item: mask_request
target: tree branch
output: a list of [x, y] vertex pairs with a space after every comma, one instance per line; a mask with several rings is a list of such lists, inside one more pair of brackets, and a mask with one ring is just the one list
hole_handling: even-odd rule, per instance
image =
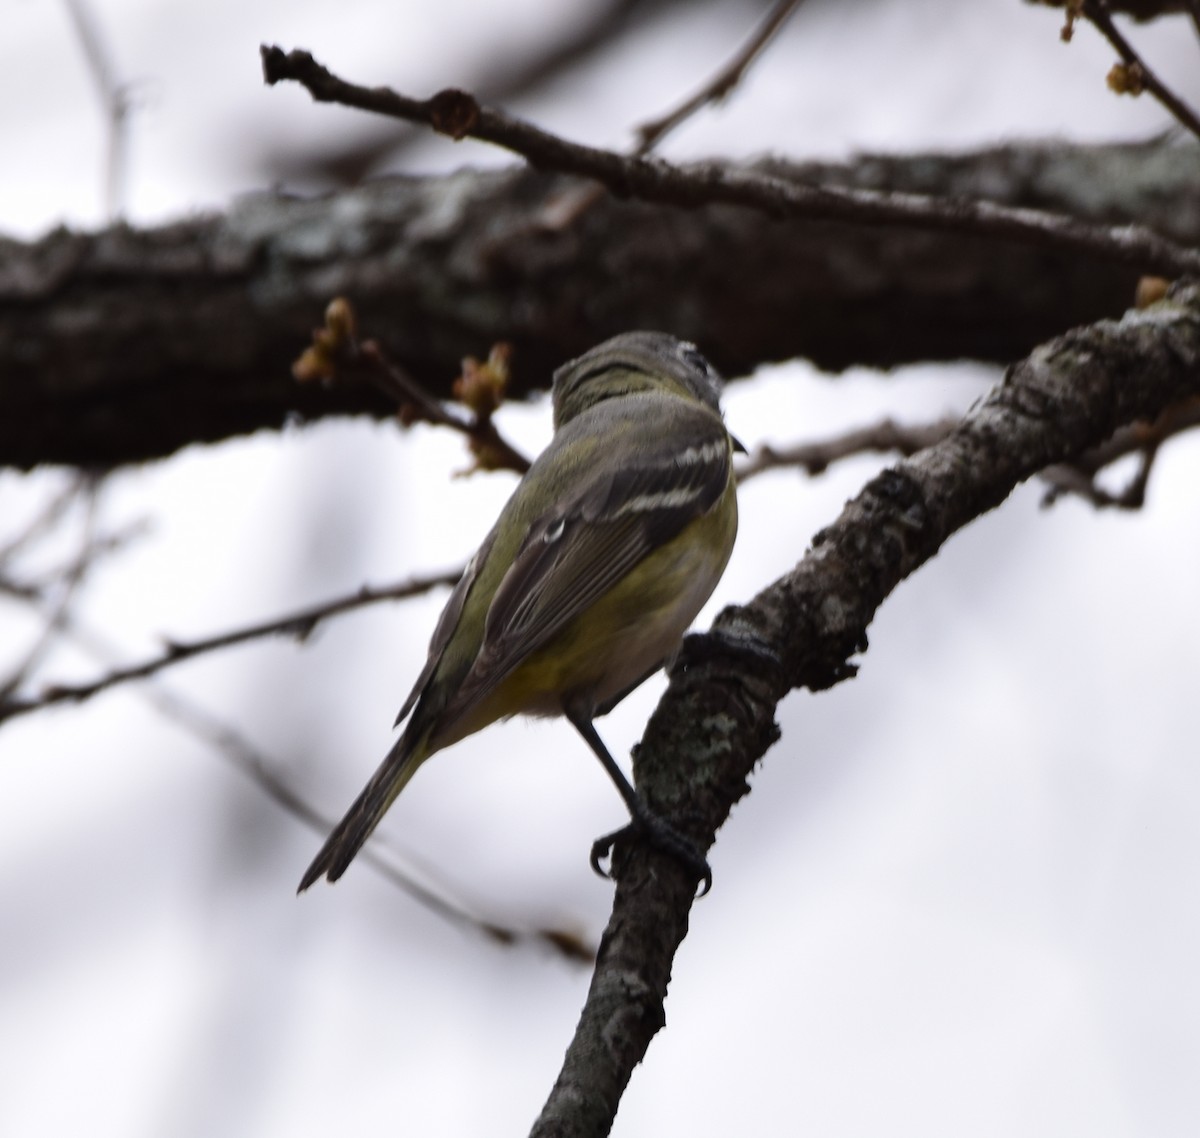
[[740, 485], [769, 470], [787, 467], [804, 469], [810, 475], [820, 474], [837, 461], [859, 454], [895, 452], [907, 456], [934, 444], [951, 432], [959, 421], [954, 418], [947, 418], [932, 423], [913, 426], [901, 425], [890, 419], [865, 427], [855, 429], [832, 439], [780, 448], [768, 444], [758, 445], [747, 462], [737, 468], [737, 480]]
[[486, 363], [467, 356], [462, 361], [462, 373], [454, 382], [454, 395], [469, 416], [445, 407], [391, 359], [375, 339], [360, 341], [357, 331], [357, 319], [348, 300], [338, 296], [326, 307], [324, 327], [314, 331], [312, 344], [293, 362], [292, 373], [298, 382], [331, 382], [363, 376], [396, 404], [399, 417], [406, 426], [419, 421], [454, 430], [465, 438], [476, 461], [475, 470], [507, 469], [522, 475], [528, 471], [531, 462], [501, 435], [492, 418], [508, 390], [510, 347], [506, 344], [494, 345]]
[[[271, 800], [322, 838], [335, 824], [337, 819], [324, 816], [277, 773], [280, 766], [235, 728], [191, 699], [157, 683], [142, 684], [138, 695], [159, 714], [210, 748], [214, 753], [238, 770]], [[443, 885], [434, 888], [420, 882], [388, 852], [385, 844], [376, 840], [360, 853], [360, 859], [419, 904], [461, 930], [479, 935], [497, 944], [508, 946], [537, 943], [550, 948], [574, 964], [592, 963], [595, 953], [594, 947], [566, 928], [509, 925], [480, 915]], [[111, 661], [117, 653], [105, 638], [67, 615], [60, 630], [88, 654], [102, 661]], [[45, 613], [47, 605], [37, 598], [25, 598]]]
[[162, 652], [137, 664], [116, 668], [87, 683], [49, 685], [38, 697], [0, 697], [0, 722], [62, 703], [80, 703], [100, 693], [129, 682], [153, 676], [173, 666], [201, 655], [272, 636], [289, 636], [302, 641], [310, 637], [318, 625], [331, 617], [374, 604], [416, 596], [440, 585], [452, 586], [461, 575], [462, 569], [414, 578], [396, 585], [379, 588], [364, 586], [352, 594], [310, 606], [287, 615], [192, 641], [169, 641]]
[[[531, 56], [525, 37], [517, 34], [503, 42], [489, 44], [487, 55], [474, 70], [477, 86], [493, 100], [509, 103], [541, 90], [611, 47], [638, 27], [661, 17], [692, 0], [598, 0], [586, 10], [574, 13], [580, 21], [564, 31], [563, 38], [551, 44], [540, 54]], [[294, 148], [284, 150], [267, 142], [258, 164], [264, 175], [259, 181], [265, 185], [319, 179], [345, 186], [357, 183], [387, 162], [392, 163], [425, 133], [414, 124], [393, 123], [366, 127], [337, 143], [326, 143], [318, 153], [297, 153]]]
[[[856, 673], [850, 657], [866, 650], [866, 632], [877, 608], [901, 581], [932, 558], [952, 534], [1002, 502], [1017, 485], [1051, 463], [1065, 462], [1100, 444], [1120, 426], [1155, 417], [1178, 400], [1200, 394], [1200, 285], [1189, 282], [1173, 287], [1165, 302], [1056, 338], [1010, 369], [1004, 380], [944, 440], [876, 476], [831, 526], [815, 536], [812, 549], [796, 567], [747, 605], [725, 609], [706, 636], [689, 637], [634, 758], [639, 787], [652, 806], [707, 849], [736, 801], [745, 794], [752, 769], [779, 735], [773, 716], [778, 700], [795, 688], [822, 690]], [[685, 934], [693, 900], [689, 875], [669, 857], [638, 844], [615, 851], [616, 896], [585, 1006], [556, 1084], [532, 1133], [543, 1138], [607, 1135], [627, 1081], [660, 1026], [673, 957]]]
[[[1133, 268], [1076, 254], [994, 242], [957, 234], [821, 223], [777, 223], [752, 210], [715, 205], [692, 212], [605, 197], [571, 227], [555, 228], [545, 220], [576, 180], [514, 169], [373, 182], [330, 198], [305, 201], [267, 193], [238, 200], [227, 213], [146, 230], [117, 227], [89, 235], [58, 231], [33, 244], [0, 239], [0, 466], [26, 468], [41, 463], [109, 466], [168, 455], [180, 447], [335, 414], [391, 416], [395, 406], [369, 387], [293, 383], [290, 365], [332, 296], [346, 295], [392, 359], [432, 394], [447, 399], [462, 356], [504, 340], [514, 345], [511, 397], [547, 386], [552, 368], [607, 336], [634, 327], [663, 328], [696, 342], [726, 375], [744, 375], [762, 362], [803, 356], [830, 370], [856, 365], [889, 368], [916, 360], [973, 358], [1007, 363], [1064, 328], [1122, 312], [1140, 275]], [[1119, 227], [1136, 217], [1182, 243], [1200, 244], [1200, 214], [1185, 207], [1200, 182], [1200, 147], [1159, 144], [1101, 147], [1009, 146], [962, 155], [864, 156], [848, 165], [769, 163], [776, 179], [993, 200], [1007, 205], [1065, 212]]]
[[1193, 135], [1200, 139], [1200, 117], [1153, 72], [1117, 27], [1110, 14], [1107, 5], [1100, 0], [1084, 0], [1082, 7], [1083, 14], [1111, 44], [1123, 61], [1123, 68], [1115, 74], [1110, 73], [1109, 85], [1120, 93], [1139, 94], [1143, 90], [1148, 91]]
[[134, 104], [130, 85], [118, 79], [115, 65], [94, 13], [85, 0], [64, 0], [67, 11], [97, 89], [108, 128], [108, 142], [105, 166], [104, 210], [111, 221], [123, 215], [128, 147], [128, 124]]
[[[1139, 423], [1119, 429], [1106, 442], [1082, 455], [1069, 466], [1052, 466], [1041, 472], [1041, 478], [1049, 485], [1042, 504], [1049, 506], [1065, 493], [1077, 494], [1099, 508], [1112, 507], [1137, 510], [1143, 506], [1150, 473], [1159, 450], [1170, 439], [1200, 427], [1200, 399], [1192, 398], [1169, 407], [1152, 423]], [[1114, 494], [1098, 486], [1096, 479], [1100, 472], [1120, 459], [1136, 453], [1141, 457], [1138, 472], [1122, 491]]]
[[1027, 209], [1013, 209], [982, 201], [948, 201], [920, 196], [798, 184], [767, 173], [710, 162], [684, 166], [574, 143], [499, 110], [480, 105], [469, 93], [449, 88], [426, 100], [413, 99], [385, 87], [366, 88], [340, 79], [302, 49], [286, 53], [276, 46], [261, 46], [264, 79], [270, 86], [289, 79], [302, 84], [316, 101], [336, 103], [410, 121], [422, 122], [457, 141], [469, 137], [501, 146], [525, 158], [535, 167], [595, 179], [620, 198], [630, 197], [687, 208], [718, 204], [749, 207], [777, 220], [833, 221], [868, 226], [901, 226], [974, 235], [1075, 252], [1169, 275], [1200, 272], [1200, 252], [1180, 246], [1140, 226], [1109, 228]]
[[[12, 693], [18, 690], [35, 671], [61, 634], [67, 623], [76, 592], [94, 563], [96, 556], [94, 541], [99, 484], [96, 479], [80, 477], [78, 481], [84, 508], [78, 548], [69, 565], [58, 576], [58, 596], [52, 605], [47, 605], [43, 613], [44, 625], [40, 634], [8, 676], [0, 680], [0, 713], [12, 698]], [[42, 591], [33, 590], [31, 596], [42, 597]]]
[[664, 137], [705, 106], [723, 100], [741, 81], [745, 73], [803, 0], [777, 0], [754, 33], [738, 53], [693, 95], [668, 112], [637, 127], [638, 143], [636, 153], [647, 154]]

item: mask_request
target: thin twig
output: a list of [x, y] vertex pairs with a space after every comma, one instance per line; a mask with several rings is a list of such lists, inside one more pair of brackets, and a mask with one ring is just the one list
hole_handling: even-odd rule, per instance
[[108, 141], [105, 184], [105, 212], [111, 222], [123, 215], [124, 189], [129, 115], [133, 106], [129, 85], [118, 80], [116, 70], [93, 13], [83, 0], [64, 0], [71, 20], [85, 56], [104, 109], [108, 130]]
[[45, 622], [40, 634], [26, 652], [24, 657], [0, 685], [0, 710], [7, 706], [13, 693], [21, 687], [42, 661], [64, 628], [73, 601], [80, 585], [95, 559], [92, 552], [97, 509], [99, 481], [86, 475], [80, 477], [84, 499], [84, 514], [79, 549], [73, 560], [61, 577], [61, 587], [57, 598], [45, 611]]
[[[247, 777], [288, 813], [299, 819], [317, 835], [324, 836], [336, 823], [336, 819], [325, 816], [294, 790], [275, 772], [279, 765], [270, 759], [241, 733], [193, 701], [165, 688], [159, 683], [144, 688], [144, 697], [161, 713], [207, 744]], [[459, 905], [419, 884], [402, 869], [382, 856], [377, 847], [364, 849], [361, 856], [381, 875], [421, 904], [452, 923], [472, 928], [502, 943], [512, 943], [518, 938], [516, 933], [474, 916]]]
[[[653, 8], [668, 7], [663, 3], [651, 5], [642, 0], [609, 0], [588, 5], [579, 22], [563, 30], [563, 38], [548, 45], [544, 54], [532, 55], [523, 36], [517, 41], [493, 42], [481, 63], [478, 85], [494, 101], [511, 103], [547, 85], [597, 55], [650, 16]], [[267, 143], [262, 183], [271, 184], [315, 177], [345, 185], [355, 185], [386, 162], [391, 168], [424, 134], [411, 124], [406, 127], [383, 127], [361, 137], [343, 138], [312, 154], [307, 146], [299, 155], [291, 145], [275, 153]], [[674, 0], [680, 7], [691, 0]]]
[[1200, 139], [1200, 117], [1158, 78], [1116, 26], [1103, 0], [1083, 0], [1082, 11], [1086, 17], [1110, 43], [1121, 57], [1126, 67], [1136, 69], [1139, 86], [1150, 92], [1174, 117], [1196, 137]]
[[78, 556], [86, 557], [90, 567], [99, 560], [124, 550], [150, 530], [151, 526], [148, 520], [141, 519], [116, 530], [95, 535], [88, 539], [86, 546], [65, 566], [55, 566], [18, 581], [10, 579], [10, 583], [21, 595], [38, 595], [65, 579], [72, 570]]
[[777, 0], [776, 4], [740, 51], [715, 75], [694, 94], [669, 112], [638, 127], [636, 132], [639, 140], [635, 153], [644, 155], [654, 148], [661, 139], [706, 105], [723, 100], [742, 79], [746, 71], [803, 0]]
[[[707, 104], [725, 98], [741, 79], [750, 65], [762, 52], [770, 40], [802, 0], [780, 0], [740, 52], [696, 93], [669, 112], [636, 128], [639, 141], [633, 150], [633, 155], [642, 156], [649, 154], [665, 136]], [[550, 230], [560, 230], [574, 224], [584, 212], [594, 207], [603, 196], [605, 187], [595, 184], [573, 187], [560, 195], [553, 207], [544, 213], [542, 221]]]
[[1142, 451], [1138, 470], [1126, 486], [1119, 492], [1108, 491], [1080, 468], [1069, 465], [1054, 466], [1042, 472], [1040, 477], [1047, 487], [1041, 503], [1043, 507], [1053, 506], [1062, 496], [1073, 495], [1080, 497], [1097, 509], [1109, 508], [1131, 510], [1139, 510], [1144, 507], [1149, 475], [1158, 450], [1158, 446], [1151, 446]]
[[1108, 228], [1037, 210], [1013, 208], [982, 201], [942, 200], [920, 195], [804, 185], [762, 173], [711, 163], [677, 166], [662, 160], [631, 156], [571, 142], [505, 113], [481, 106], [465, 91], [445, 90], [428, 100], [415, 100], [384, 87], [367, 88], [344, 82], [300, 49], [286, 54], [281, 48], [264, 45], [261, 50], [265, 82], [272, 84], [293, 79], [303, 85], [317, 101], [332, 102], [430, 125], [434, 130], [457, 139], [471, 137], [498, 145], [526, 158], [534, 166], [596, 179], [619, 197], [633, 197], [691, 208], [715, 202], [754, 208], [776, 218], [834, 221], [867, 226], [906, 226], [1016, 240], [1030, 244], [1071, 250], [1169, 275], [1200, 272], [1200, 251], [1185, 248], [1143, 227]]
[[414, 407], [419, 420], [469, 434], [470, 424], [447, 411], [442, 403], [427, 393], [422, 386], [405, 371], [393, 363], [374, 339], [355, 344], [351, 345], [350, 358], [361, 366], [360, 370], [375, 387], [402, 408], [407, 405]]
[[207, 653], [273, 636], [286, 635], [302, 641], [309, 637], [318, 625], [331, 617], [373, 604], [413, 597], [441, 585], [453, 585], [462, 574], [462, 569], [413, 578], [399, 584], [375, 589], [365, 586], [353, 594], [313, 605], [284, 616], [193, 641], [168, 641], [165, 651], [138, 664], [117, 668], [88, 683], [50, 685], [36, 698], [0, 700], [0, 722], [65, 702], [81, 702], [116, 686], [151, 676], [179, 663]]
[[294, 362], [291, 371], [297, 382], [330, 381], [352, 375], [364, 378], [396, 403], [404, 424], [421, 421], [450, 428], [466, 436], [479, 470], [509, 470], [524, 475], [531, 463], [499, 433], [492, 416], [500, 404], [508, 379], [508, 361], [511, 350], [507, 344], [494, 345], [486, 364], [470, 359], [462, 361], [463, 373], [455, 385], [456, 394], [470, 414], [468, 418], [452, 412], [388, 357], [376, 340], [359, 340], [357, 315], [347, 298], [338, 296], [326, 305], [323, 326], [313, 331], [312, 342]]
[[[1169, 439], [1200, 426], [1200, 400], [1191, 400], [1169, 409], [1153, 424], [1139, 423], [1120, 429], [1107, 442], [1068, 464], [1059, 464], [1042, 471], [1039, 476], [1048, 486], [1042, 505], [1052, 505], [1062, 494], [1075, 493], [1099, 507], [1138, 509], [1144, 504], [1147, 483], [1157, 452]], [[780, 448], [764, 444], [755, 449], [748, 462], [736, 470], [739, 486], [769, 470], [789, 468], [802, 469], [811, 476], [822, 473], [835, 462], [867, 453], [896, 453], [906, 458], [943, 440], [959, 421], [949, 417], [926, 424], [906, 426], [887, 419], [870, 426], [854, 429], [832, 439]], [[1107, 467], [1133, 453], [1143, 457], [1137, 474], [1121, 492], [1115, 494], [1097, 485], [1096, 478]]]
[[[275, 772], [282, 768], [236, 729], [192, 700], [157, 682], [141, 686], [138, 693], [159, 714], [199, 739], [244, 775], [278, 805], [322, 838], [337, 821], [322, 814]], [[595, 948], [577, 935], [563, 929], [520, 929], [481, 917], [460, 900], [452, 900], [444, 882], [435, 890], [421, 883], [383, 852], [386, 848], [378, 838], [360, 852], [359, 858], [425, 908], [456, 926], [507, 946], [533, 940], [547, 945], [575, 963], [590, 963], [595, 957]], [[111, 663], [118, 653], [105, 637], [69, 618], [62, 629], [79, 647], [98, 660]]]
[[853, 430], [829, 440], [795, 445], [783, 449], [764, 444], [757, 447], [746, 464], [737, 469], [737, 480], [740, 485], [769, 470], [788, 467], [802, 469], [811, 475], [820, 474], [835, 462], [857, 455], [869, 453], [898, 453], [906, 457], [941, 440], [956, 426], [959, 420], [955, 418], [947, 418], [928, 424], [907, 427], [889, 419], [870, 426]]
[[450, 413], [442, 404], [427, 393], [412, 377], [392, 363], [375, 340], [362, 342], [358, 349], [360, 358], [369, 365], [367, 369], [378, 387], [402, 404], [406, 402], [416, 405], [423, 420], [455, 430], [468, 438], [475, 454], [488, 453], [487, 470], [506, 469], [523, 475], [530, 467], [530, 461], [501, 435], [492, 418], [474, 413], [469, 420]]
[[84, 485], [81, 479], [73, 476], [52, 496], [39, 513], [30, 520], [25, 527], [0, 545], [0, 565], [13, 558], [54, 528], [72, 504]]
[[[1065, 494], [1076, 494], [1096, 507], [1136, 510], [1144, 506], [1149, 477], [1160, 449], [1170, 439], [1200, 426], [1200, 400], [1193, 398], [1168, 409], [1153, 423], [1137, 423], [1119, 430], [1106, 442], [1081, 456], [1069, 465], [1057, 465], [1042, 472], [1041, 477], [1048, 487], [1041, 503], [1049, 507]], [[1102, 470], [1132, 453], [1140, 456], [1138, 471], [1120, 492], [1112, 492], [1099, 485], [1096, 480]]]

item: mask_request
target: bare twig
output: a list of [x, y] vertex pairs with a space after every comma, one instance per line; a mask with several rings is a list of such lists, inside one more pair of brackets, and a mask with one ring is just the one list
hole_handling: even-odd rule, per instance
[[[288, 813], [304, 822], [311, 831], [322, 837], [336, 824], [336, 819], [323, 815], [276, 773], [279, 765], [237, 730], [194, 702], [157, 683], [143, 688], [143, 696], [162, 714], [208, 745], [240, 771]], [[401, 868], [382, 855], [377, 842], [364, 850], [363, 855], [372, 868], [419, 903], [454, 924], [474, 929], [501, 943], [511, 944], [519, 937], [516, 932], [483, 920], [467, 912], [465, 908], [420, 884]]]
[[[278, 765], [235, 729], [195, 703], [157, 685], [149, 685], [143, 695], [159, 712], [208, 744], [287, 812], [305, 823], [310, 830], [323, 839], [338, 821], [320, 812], [276, 774]], [[591, 963], [595, 954], [593, 947], [559, 929], [521, 929], [479, 916], [460, 900], [452, 900], [444, 883], [436, 890], [422, 883], [383, 852], [385, 848], [377, 839], [358, 855], [380, 875], [426, 909], [463, 930], [480, 934], [499, 944], [510, 946], [536, 939], [576, 963]]]
[[147, 519], [141, 519], [114, 531], [94, 534], [71, 560], [70, 564], [63, 566], [57, 565], [21, 579], [9, 578], [8, 583], [11, 590], [21, 595], [36, 596], [64, 580], [71, 573], [78, 557], [87, 559], [89, 569], [99, 560], [124, 550], [139, 538], [145, 535], [151, 527]]
[[830, 440], [778, 448], [765, 444], [758, 446], [745, 464], [737, 469], [737, 478], [739, 485], [769, 470], [787, 467], [804, 469], [810, 475], [820, 474], [836, 461], [866, 453], [897, 453], [908, 456], [939, 441], [957, 425], [959, 419], [947, 418], [929, 424], [906, 427], [888, 418], [875, 425], [853, 430]]
[[480, 469], [494, 470], [507, 469], [523, 475], [530, 468], [530, 461], [501, 435], [489, 410], [485, 413], [475, 409], [467, 419], [451, 413], [428, 393], [414, 380], [390, 361], [377, 341], [370, 340], [359, 345], [360, 358], [369, 365], [380, 387], [386, 390], [390, 387], [400, 403], [417, 404], [420, 419], [453, 429], [466, 437]]
[[[1143, 507], [1150, 474], [1159, 450], [1169, 439], [1200, 426], [1200, 399], [1190, 399], [1169, 408], [1153, 423], [1137, 423], [1119, 430], [1106, 442], [1081, 456], [1069, 465], [1057, 465], [1042, 472], [1041, 477], [1048, 485], [1042, 504], [1048, 507], [1065, 494], [1076, 494], [1097, 507], [1136, 510]], [[1097, 484], [1096, 478], [1106, 467], [1131, 454], [1139, 454], [1140, 460], [1137, 472], [1121, 491], [1114, 493]]]
[[1185, 248], [1139, 226], [1109, 228], [1035, 210], [1010, 208], [983, 201], [941, 200], [919, 195], [803, 185], [757, 171], [741, 170], [712, 162], [678, 167], [659, 159], [630, 156], [571, 142], [502, 112], [479, 105], [469, 93], [446, 89], [428, 100], [416, 100], [383, 87], [367, 88], [348, 83], [330, 72], [305, 51], [286, 52], [265, 44], [261, 49], [265, 82], [272, 84], [291, 79], [302, 84], [317, 101], [332, 102], [429, 125], [455, 139], [470, 137], [499, 145], [526, 158], [532, 165], [598, 180], [618, 196], [634, 197], [690, 208], [717, 202], [757, 209], [777, 218], [836, 221], [868, 226], [906, 226], [1010, 239], [1042, 247], [1066, 249], [1171, 275], [1200, 271], [1200, 252]]
[[[139, 694], [158, 713], [201, 741], [242, 773], [280, 807], [322, 838], [337, 821], [322, 814], [275, 772], [282, 767], [237, 730], [195, 702], [158, 682], [141, 686]], [[386, 846], [377, 838], [358, 856], [391, 883], [427, 909], [463, 930], [480, 934], [499, 944], [511, 946], [530, 941], [541, 942], [575, 963], [591, 963], [596, 949], [571, 931], [553, 928], [521, 929], [484, 918], [460, 900], [449, 899], [449, 889], [441, 882], [436, 890], [421, 883], [385, 853]], [[68, 617], [63, 623], [63, 632], [87, 653], [109, 664], [118, 654], [106, 638]]]
[[[59, 594], [53, 604], [47, 607], [44, 625], [40, 634], [0, 686], [0, 710], [7, 705], [12, 695], [36, 669], [63, 630], [75, 595], [87, 572], [94, 562], [93, 544], [99, 483], [97, 479], [82, 475], [78, 481], [82, 488], [84, 500], [84, 515], [78, 551], [72, 562], [61, 575]], [[42, 591], [34, 589], [32, 596], [39, 596]]]
[[409, 598], [441, 585], [453, 585], [461, 575], [461, 570], [416, 577], [396, 585], [375, 589], [365, 586], [355, 593], [308, 607], [282, 617], [192, 641], [168, 641], [165, 651], [138, 664], [117, 668], [90, 682], [79, 684], [50, 686], [37, 697], [24, 699], [16, 698], [0, 701], [0, 722], [64, 702], [78, 703], [119, 685], [154, 675], [174, 665], [207, 653], [272, 636], [290, 636], [302, 641], [309, 637], [318, 625], [333, 616], [378, 603]]
[[[635, 156], [643, 156], [651, 152], [665, 136], [710, 102], [721, 101], [739, 83], [750, 65], [761, 53], [792, 12], [803, 0], [778, 0], [776, 5], [740, 51], [698, 91], [669, 112], [636, 128], [639, 141], [632, 151]], [[541, 221], [548, 229], [557, 230], [573, 225], [583, 213], [591, 209], [604, 195], [604, 186], [591, 183], [566, 190], [543, 215]]]
[[[480, 69], [476, 85], [493, 101], [510, 103], [545, 86], [604, 50], [638, 25], [674, 7], [682, 7], [692, 0], [602, 0], [575, 14], [580, 20], [563, 31], [563, 38], [547, 46], [543, 54], [531, 54], [524, 35], [510, 41], [492, 43]], [[326, 144], [319, 153], [296, 153], [294, 146], [277, 152], [266, 143], [263, 184], [277, 184], [295, 179], [316, 177], [345, 185], [356, 184], [386, 162], [391, 165], [424, 134], [417, 127], [392, 124], [374, 131]]]
[[775, 5], [740, 51], [715, 75], [694, 94], [667, 113], [637, 127], [638, 144], [636, 154], [646, 154], [665, 136], [707, 104], [722, 101], [742, 79], [746, 71], [803, 0], [778, 0]]
[[1108, 40], [1120, 56], [1126, 69], [1122, 74], [1128, 78], [1118, 83], [1110, 75], [1110, 85], [1125, 92], [1136, 93], [1143, 89], [1148, 91], [1192, 134], [1200, 139], [1200, 117], [1152, 71], [1117, 27], [1104, 0], [1083, 0], [1082, 7], [1083, 14]]
[[133, 103], [129, 84], [120, 82], [94, 14], [84, 0], [64, 0], [85, 56], [103, 106], [108, 130], [108, 148], [105, 179], [105, 210], [109, 220], [117, 220], [123, 213], [125, 173], [127, 160], [128, 122]]
[[1158, 449], [1155, 445], [1142, 450], [1138, 471], [1124, 488], [1116, 493], [1106, 490], [1084, 471], [1073, 465], [1058, 465], [1043, 471], [1040, 476], [1047, 486], [1042, 501], [1043, 507], [1049, 507], [1066, 495], [1076, 495], [1098, 509], [1109, 508], [1139, 510], [1144, 506], [1149, 474]]
[[[1119, 430], [1107, 442], [1067, 464], [1056, 464], [1038, 474], [1048, 487], [1042, 505], [1051, 505], [1065, 493], [1078, 494], [1097, 506], [1138, 509], [1144, 504], [1147, 482], [1158, 450], [1171, 438], [1200, 426], [1200, 400], [1190, 400], [1169, 409], [1153, 424], [1137, 423]], [[943, 440], [955, 427], [959, 420], [949, 417], [926, 424], [906, 426], [887, 419], [828, 440], [779, 448], [766, 444], [759, 446], [736, 474], [740, 485], [767, 471], [784, 468], [800, 468], [810, 475], [822, 474], [832, 463], [866, 453], [895, 453], [908, 457]], [[1132, 453], [1143, 457], [1137, 474], [1121, 492], [1113, 493], [1096, 484], [1096, 477], [1109, 466]]]
[[[710, 102], [720, 101], [740, 82], [746, 70], [802, 0], [780, 0], [740, 52], [697, 92], [669, 112], [636, 128], [639, 141], [632, 151], [635, 156], [648, 155], [665, 136]], [[543, 216], [542, 221], [550, 229], [563, 229], [572, 224], [603, 197], [605, 187], [595, 184], [587, 184], [567, 190]]]
[[0, 545], [0, 565], [13, 558], [54, 528], [75, 500], [86, 482], [74, 475], [56, 492], [49, 499], [38, 513], [19, 531]]
[[397, 404], [403, 423], [422, 421], [452, 429], [467, 437], [478, 470], [510, 470], [524, 475], [531, 462], [501, 435], [492, 417], [502, 400], [508, 382], [510, 347], [506, 344], [494, 345], [488, 361], [482, 364], [472, 359], [462, 360], [462, 373], [454, 386], [456, 396], [470, 412], [469, 419], [451, 412], [405, 371], [393, 363], [376, 340], [358, 340], [357, 318], [349, 300], [337, 296], [326, 306], [324, 326], [314, 331], [311, 344], [292, 365], [293, 378], [303, 383], [319, 380], [326, 382], [352, 374], [362, 376]]

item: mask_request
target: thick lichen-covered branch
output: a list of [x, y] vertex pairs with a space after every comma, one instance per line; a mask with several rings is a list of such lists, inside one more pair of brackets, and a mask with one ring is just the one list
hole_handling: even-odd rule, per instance
[[468, 92], [448, 88], [422, 101], [384, 87], [366, 87], [341, 79], [303, 50], [286, 51], [266, 44], [261, 49], [264, 78], [269, 85], [289, 80], [302, 84], [317, 101], [335, 103], [423, 124], [456, 140], [471, 138], [497, 145], [523, 157], [533, 166], [597, 181], [619, 198], [627, 197], [689, 209], [714, 205], [730, 205], [754, 210], [777, 220], [824, 222], [964, 233], [983, 238], [1065, 251], [1138, 266], [1142, 271], [1169, 274], [1200, 273], [1200, 254], [1136, 224], [1119, 228], [1098, 226], [1075, 217], [1001, 205], [987, 201], [845, 188], [777, 177], [773, 172], [712, 161], [682, 165], [576, 143], [498, 108], [482, 105]]
[[[724, 610], [709, 634], [688, 640], [634, 760], [639, 786], [650, 802], [706, 848], [734, 804], [747, 791], [749, 774], [778, 736], [773, 717], [778, 701], [795, 688], [823, 689], [853, 675], [876, 610], [903, 579], [929, 561], [954, 533], [1001, 503], [1017, 485], [1049, 464], [1069, 461], [1134, 421], [1155, 419], [1167, 407], [1200, 393], [1200, 285], [1177, 285], [1163, 302], [1050, 340], [1008, 371], [1004, 380], [946, 438], [877, 475], [830, 526], [815, 536], [811, 550], [794, 569], [746, 605]], [[627, 1081], [664, 1019], [663, 1005], [675, 952], [687, 931], [693, 889], [687, 871], [649, 848], [618, 849], [614, 909], [601, 946], [589, 995], [558, 1080], [532, 1133], [557, 1138], [607, 1135]]]
[[[750, 210], [718, 205], [687, 212], [661, 205], [603, 199], [563, 226], [556, 205], [580, 183], [571, 178], [516, 169], [380, 182], [312, 201], [265, 193], [239, 200], [227, 213], [142, 231], [121, 226], [91, 234], [57, 231], [32, 244], [0, 239], [0, 465], [24, 469], [42, 463], [112, 466], [165, 456], [182, 447], [333, 414], [390, 415], [395, 406], [368, 386], [297, 386], [290, 365], [333, 296], [346, 295], [391, 357], [434, 395], [446, 397], [464, 354], [484, 355], [497, 340], [513, 343], [512, 396], [547, 386], [553, 367], [609, 335], [636, 327], [662, 328], [696, 341], [727, 375], [744, 374], [763, 362], [802, 356], [832, 371], [854, 364], [886, 368], [918, 360], [1016, 359], [1062, 328], [1121, 313], [1132, 297], [1139, 270], [1124, 264], [948, 233], [809, 222], [778, 223]], [[1200, 148], [1161, 144], [1117, 147], [1011, 146], [962, 155], [865, 156], [847, 165], [770, 163], [777, 179], [979, 199], [1070, 214], [1115, 227], [1136, 218], [1179, 243], [1200, 244], [1197, 212], [1186, 208], [1200, 179]]]

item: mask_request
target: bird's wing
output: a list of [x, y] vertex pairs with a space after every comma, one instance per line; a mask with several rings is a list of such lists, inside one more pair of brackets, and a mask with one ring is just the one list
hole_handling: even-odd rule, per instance
[[535, 520], [488, 608], [483, 641], [472, 668], [446, 710], [446, 719], [460, 715], [486, 696], [503, 679], [626, 576], [643, 558], [678, 535], [689, 523], [713, 508], [728, 484], [730, 462], [728, 437], [719, 423], [704, 417], [685, 451], [667, 456], [636, 455], [613, 471], [584, 485], [572, 500]]

